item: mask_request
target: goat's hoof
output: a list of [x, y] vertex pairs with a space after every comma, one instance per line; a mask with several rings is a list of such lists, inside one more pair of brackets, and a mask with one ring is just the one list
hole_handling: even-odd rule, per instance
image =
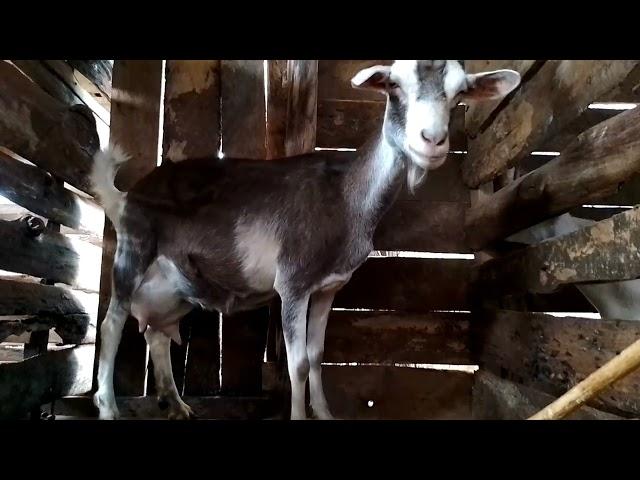
[[197, 418], [192, 408], [181, 400], [170, 406], [170, 411], [168, 415], [168, 420], [192, 420]]
[[96, 392], [98, 393], [94, 394], [93, 401], [94, 405], [98, 408], [100, 420], [116, 420], [120, 417], [118, 409], [114, 401], [108, 401], [100, 392]]

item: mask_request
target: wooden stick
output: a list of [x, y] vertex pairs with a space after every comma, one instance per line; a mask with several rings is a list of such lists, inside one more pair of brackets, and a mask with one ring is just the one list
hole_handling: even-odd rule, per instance
[[612, 384], [640, 367], [640, 340], [637, 340], [615, 357], [591, 374], [585, 379], [555, 401], [528, 419], [531, 420], [551, 420], [563, 418], [581, 406], [590, 399]]

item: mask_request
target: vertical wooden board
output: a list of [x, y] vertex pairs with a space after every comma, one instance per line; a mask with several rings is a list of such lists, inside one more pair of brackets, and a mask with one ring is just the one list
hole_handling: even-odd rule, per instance
[[289, 74], [291, 78], [288, 103], [287, 126], [285, 152], [287, 156], [305, 153], [313, 151], [316, 141], [318, 60], [288, 60], [288, 66]]
[[[166, 65], [165, 98], [165, 106], [163, 145], [164, 158], [175, 162], [190, 158], [215, 157], [220, 147], [221, 130], [220, 99], [220, 60], [169, 60]], [[212, 394], [219, 389], [218, 373], [219, 365], [218, 313], [194, 310], [181, 321], [181, 330], [188, 329], [190, 333], [189, 338], [182, 347], [172, 343], [171, 351], [174, 376], [180, 393], [183, 389], [178, 380], [184, 380], [184, 392], [191, 394]]]
[[220, 60], [168, 60], [166, 64], [165, 83], [164, 118], [163, 158], [176, 162], [188, 158], [194, 158], [210, 156], [217, 154], [220, 144]]
[[266, 129], [265, 79], [264, 60], [221, 60], [221, 84], [222, 104], [221, 108], [222, 122], [222, 149], [225, 155], [231, 158], [267, 159]]
[[[162, 60], [117, 60], [114, 65], [113, 72], [112, 104], [110, 125], [111, 129], [110, 138], [131, 155], [131, 160], [119, 170], [116, 180], [118, 188], [125, 191], [157, 165], [159, 122], [159, 111], [161, 90]], [[131, 316], [126, 321], [116, 359], [114, 374], [114, 388], [117, 395], [142, 395], [144, 388], [146, 353], [146, 343], [143, 336], [138, 331], [138, 322]], [[96, 363], [99, 356], [99, 327], [108, 307], [111, 294], [111, 284], [113, 260], [116, 244], [115, 230], [109, 221], [105, 221], [98, 326], [98, 340], [96, 348]]]
[[185, 395], [200, 396], [210, 396], [216, 394], [220, 388], [220, 350], [221, 346], [219, 340], [220, 314], [198, 310], [194, 310], [188, 316], [191, 320], [191, 336], [189, 342], [189, 349], [185, 377]]
[[265, 307], [257, 310], [222, 317], [222, 382], [221, 389], [224, 394], [240, 394], [247, 395], [260, 393], [262, 386], [262, 364], [264, 360], [269, 313], [269, 308]]
[[448, 419], [471, 419], [471, 394], [473, 375], [468, 373], [396, 367], [378, 366], [331, 366], [325, 365], [322, 370], [323, 376], [323, 383], [329, 406], [334, 416], [345, 419], [443, 420]]

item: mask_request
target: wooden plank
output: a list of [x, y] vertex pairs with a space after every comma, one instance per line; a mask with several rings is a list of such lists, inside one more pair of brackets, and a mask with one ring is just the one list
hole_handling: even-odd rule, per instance
[[477, 250], [497, 240], [582, 204], [594, 203], [599, 199], [615, 193], [621, 184], [640, 172], [640, 108], [625, 112], [598, 125], [578, 136], [562, 154], [534, 171], [520, 178], [470, 209], [466, 217], [467, 241], [472, 249]]
[[[272, 400], [266, 396], [254, 397], [197, 396], [186, 396], [182, 399], [192, 407], [200, 419], [249, 420], [265, 419], [273, 414], [275, 407]], [[121, 417], [125, 419], [166, 419], [166, 413], [160, 409], [155, 398], [150, 396], [141, 396], [137, 397], [120, 397], [116, 398]], [[90, 397], [82, 397], [63, 398], [56, 402], [54, 411], [57, 416], [67, 416], [83, 418], [97, 417], [97, 412]]]
[[42, 60], [12, 60], [12, 63], [16, 66], [34, 82], [39, 86], [47, 93], [61, 102], [69, 106], [83, 103], [80, 99], [55, 73], [50, 70]]
[[226, 156], [233, 158], [262, 159], [268, 158], [267, 153], [266, 134], [265, 74], [263, 60], [221, 60], [222, 125], [223, 151]]
[[326, 396], [332, 412], [337, 418], [348, 419], [395, 419], [399, 420], [440, 419], [468, 419], [471, 415], [471, 392], [473, 376], [467, 373], [434, 371], [421, 369], [379, 366], [332, 366], [324, 365], [323, 370], [323, 382]]
[[383, 94], [362, 89], [356, 89], [351, 86], [351, 79], [361, 70], [376, 65], [390, 65], [394, 62], [390, 60], [320, 60], [318, 63], [318, 98], [320, 101], [329, 100], [363, 100], [374, 101], [384, 103], [385, 99]]
[[[313, 151], [316, 143], [318, 60], [288, 60], [288, 104], [286, 120], [286, 134], [284, 156], [290, 156], [306, 153]], [[271, 118], [268, 109], [267, 124], [268, 129]], [[270, 94], [280, 95], [280, 92], [271, 90]], [[267, 108], [270, 109], [271, 96]]]
[[93, 156], [99, 147], [99, 139], [93, 114], [86, 106], [78, 105], [68, 107], [50, 96], [26, 77], [14, 66], [3, 60], [0, 64], [0, 139], [3, 146], [80, 189], [87, 192], [91, 190], [88, 178]]
[[39, 168], [18, 160], [7, 151], [0, 148], [0, 194], [15, 203], [24, 207], [32, 212], [69, 227], [94, 234], [102, 234], [104, 221], [101, 209], [92, 202], [53, 181], [51, 175]]
[[0, 279], [0, 315], [32, 315], [43, 314], [68, 315], [83, 314], [87, 313], [80, 300], [76, 298], [70, 290], [62, 287]]
[[[484, 369], [475, 374], [473, 390], [472, 413], [474, 420], [525, 420], [555, 400], [554, 396], [526, 386], [500, 378]], [[624, 418], [589, 407], [584, 407], [568, 416], [564, 420], [624, 420]]]
[[[118, 60], [114, 63], [110, 139], [117, 143], [131, 156], [131, 160], [121, 167], [116, 178], [116, 186], [121, 190], [126, 191], [137, 181], [156, 167], [158, 159], [159, 110], [161, 93], [162, 60]], [[138, 323], [133, 317], [129, 317], [125, 324], [116, 359], [114, 374], [114, 388], [117, 395], [139, 395], [143, 393], [146, 362], [146, 343], [143, 337], [138, 331]], [[109, 221], [105, 221], [99, 313], [98, 318], [98, 330], [107, 310], [111, 294], [111, 281], [113, 261], [116, 244], [115, 230]], [[99, 337], [95, 356], [99, 359]], [[95, 369], [97, 374], [97, 363]]]
[[200, 396], [208, 396], [216, 394], [220, 388], [220, 343], [219, 339], [220, 315], [198, 310], [194, 310], [188, 315], [191, 319], [191, 335], [189, 341], [189, 349], [185, 375], [185, 395]]
[[45, 354], [36, 356], [21, 362], [0, 364], [0, 419], [7, 419], [21, 418], [32, 409], [62, 396], [83, 394], [89, 391], [91, 387], [91, 367], [94, 350], [92, 345], [83, 345], [62, 350], [49, 352]]
[[423, 363], [470, 364], [468, 345], [469, 314], [453, 313], [405, 314], [400, 313], [331, 311], [325, 338], [324, 355], [324, 362], [399, 363]]
[[99, 272], [98, 267], [101, 254], [100, 248], [86, 242], [70, 239], [59, 233], [45, 231], [39, 234], [29, 227], [27, 221], [0, 221], [0, 236], [3, 240], [3, 247], [0, 251], [0, 269], [10, 271], [23, 273], [37, 277], [50, 279], [56, 282], [65, 283], [86, 290], [98, 292], [99, 286]]
[[[546, 315], [509, 311], [484, 311], [474, 319], [474, 349], [482, 365], [496, 373], [505, 372], [516, 381], [556, 396], [563, 394], [640, 337], [640, 321], [600, 320], [568, 317], [558, 318]], [[589, 405], [623, 416], [640, 416], [640, 372], [635, 372], [617, 382], [594, 399]]]
[[[190, 158], [215, 157], [221, 146], [221, 97], [220, 60], [169, 60], [166, 65], [165, 75], [164, 128], [163, 143], [164, 159], [175, 162]], [[219, 313], [194, 310], [181, 321], [180, 329], [184, 344], [180, 346], [172, 342], [171, 353], [174, 377], [178, 391], [190, 394], [209, 395], [216, 393], [219, 388], [220, 347], [219, 342]]]
[[[530, 76], [541, 67], [544, 61], [538, 60], [467, 60], [465, 63], [465, 69], [468, 74], [492, 71], [503, 69], [509, 69], [517, 71], [521, 76], [521, 85], [517, 88], [522, 88], [522, 85], [527, 82]], [[465, 122], [465, 129], [468, 136], [472, 138], [476, 137], [480, 131], [485, 129], [490, 123], [497, 112], [499, 106], [506, 105], [514, 94], [510, 94], [507, 98], [496, 100], [483, 102], [473, 103], [469, 105], [466, 111]]]
[[533, 78], [520, 89], [509, 103], [498, 115], [489, 128], [469, 142], [469, 153], [463, 167], [463, 179], [470, 188], [476, 188], [480, 184], [491, 180], [507, 168], [516, 165], [519, 161], [574, 122], [588, 109], [588, 105], [618, 90], [628, 76], [636, 76], [640, 67], [637, 60], [569, 60], [557, 61], [546, 62]]
[[241, 395], [251, 395], [259, 393], [262, 388], [262, 365], [265, 353], [269, 311], [267, 307], [252, 311], [239, 313], [231, 316], [223, 316], [222, 323], [222, 342], [221, 389], [224, 394]]
[[336, 296], [334, 308], [359, 308], [421, 312], [436, 310], [467, 310], [470, 303], [467, 297], [469, 276], [472, 260], [458, 260], [402, 258], [371, 258], [361, 267], [355, 271], [350, 281]]
[[[385, 102], [338, 100], [319, 100], [318, 105], [318, 112], [316, 146], [323, 148], [359, 148], [374, 134], [381, 130], [385, 108]], [[466, 136], [464, 130], [464, 106], [459, 106], [452, 110], [450, 128], [450, 150], [466, 150]]]
[[88, 79], [104, 93], [107, 98], [111, 98], [111, 90], [113, 63], [113, 60], [65, 60], [71, 67], [77, 70]]
[[503, 294], [525, 291], [541, 293], [554, 291], [559, 285], [591, 282], [628, 280], [640, 277], [640, 252], [631, 246], [640, 244], [640, 230], [637, 225], [640, 220], [640, 209], [632, 209], [570, 234], [529, 247], [490, 261], [479, 267], [477, 283], [486, 295]]
[[188, 158], [196, 158], [216, 155], [220, 147], [220, 60], [168, 60], [166, 64], [165, 80], [163, 157], [172, 161], [179, 161]]
[[55, 330], [65, 344], [95, 343], [95, 329], [90, 323], [90, 319], [89, 315], [83, 314], [59, 315], [50, 315], [24, 316], [4, 317], [0, 318], [0, 342], [4, 341], [10, 336], [17, 336], [26, 333]]

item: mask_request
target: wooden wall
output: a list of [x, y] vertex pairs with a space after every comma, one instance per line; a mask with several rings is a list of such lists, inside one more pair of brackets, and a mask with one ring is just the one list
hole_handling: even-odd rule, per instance
[[[480, 363], [480, 374], [474, 388], [474, 417], [479, 418], [526, 418], [587, 376], [638, 338], [638, 322], [581, 317], [596, 311], [575, 288], [575, 284], [640, 278], [640, 259], [632, 246], [638, 242], [638, 210], [618, 207], [640, 204], [637, 174], [640, 170], [640, 109], [620, 110], [593, 108], [595, 102], [639, 102], [640, 66], [637, 61], [551, 61], [466, 61], [470, 71], [512, 68], [520, 71], [524, 78], [520, 87], [503, 101], [469, 110], [465, 123], [469, 138], [468, 155], [462, 167], [463, 180], [471, 190], [472, 204], [465, 217], [468, 246], [477, 252], [478, 264], [474, 269], [471, 289], [473, 301], [472, 340], [474, 358]], [[635, 373], [609, 388], [573, 418], [636, 418], [640, 416], [640, 373]], [[568, 211], [578, 216], [600, 221], [594, 226], [530, 247], [507, 246], [503, 239], [520, 230]], [[558, 318], [544, 312], [574, 312], [573, 316]], [[557, 152], [542, 156], [534, 152]], [[591, 205], [612, 206], [608, 208], [595, 208]]]

